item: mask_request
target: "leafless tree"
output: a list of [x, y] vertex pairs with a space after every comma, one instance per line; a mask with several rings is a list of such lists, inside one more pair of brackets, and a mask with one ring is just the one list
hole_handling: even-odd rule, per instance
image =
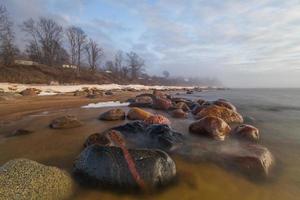
[[0, 8], [0, 55], [3, 61], [4, 65], [10, 65], [13, 63], [15, 55], [18, 53], [18, 49], [17, 48], [14, 44], [14, 39], [15, 39], [13, 30], [13, 25], [12, 21], [10, 21], [6, 7], [1, 5]]
[[63, 28], [53, 20], [46, 18], [42, 17], [36, 22], [32, 19], [23, 22], [22, 28], [31, 38], [27, 47], [27, 52], [30, 53], [30, 57], [35, 59], [39, 62], [50, 65], [57, 64], [61, 64], [57, 62], [60, 60], [59, 56], [62, 49]]
[[103, 51], [95, 41], [91, 39], [89, 39], [89, 41], [85, 47], [87, 53], [87, 57], [89, 65], [91, 70], [94, 71], [97, 69], [100, 57], [103, 55]]
[[144, 61], [138, 54], [134, 52], [129, 52], [131, 53], [127, 53], [127, 57], [128, 67], [130, 68], [131, 76], [132, 80], [134, 80], [138, 78], [139, 73], [141, 73], [144, 69]]
[[130, 71], [129, 67], [125, 66], [123, 66], [120, 71], [121, 75], [122, 78], [127, 79], [128, 79], [128, 75]]
[[120, 49], [115, 55], [114, 62], [115, 71], [116, 75], [120, 76], [121, 70], [124, 64], [124, 58], [123, 53]]
[[87, 37], [85, 33], [80, 27], [72, 26], [68, 28], [66, 32], [67, 32], [67, 36], [70, 48], [71, 64], [76, 65], [77, 65], [78, 73], [79, 73], [80, 68], [81, 64], [81, 60], [82, 54], [83, 51], [86, 46], [86, 39]]

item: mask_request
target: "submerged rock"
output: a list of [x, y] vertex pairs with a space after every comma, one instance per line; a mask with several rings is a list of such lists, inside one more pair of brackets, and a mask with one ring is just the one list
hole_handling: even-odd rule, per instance
[[153, 115], [149, 117], [144, 120], [147, 124], [162, 124], [169, 125], [172, 123], [169, 120], [169, 119], [162, 115]]
[[[105, 147], [97, 145], [93, 145], [84, 149], [80, 154], [74, 164], [73, 172], [75, 177], [79, 180], [81, 184], [88, 185], [98, 185], [106, 188], [108, 187], [126, 189], [135, 189], [139, 187], [137, 181], [134, 177], [138, 175], [147, 187], [153, 188], [168, 184], [176, 176], [176, 167], [174, 162], [165, 152], [158, 150], [149, 150], [129, 149], [128, 151], [130, 156], [132, 157], [133, 163], [125, 156], [121, 148], [117, 147]], [[130, 169], [128, 163], [134, 166], [136, 170], [137, 175]]]
[[171, 115], [173, 116], [171, 117], [178, 118], [187, 118], [188, 117], [188, 113], [183, 111], [182, 109], [177, 109], [173, 111], [172, 111]]
[[174, 146], [183, 142], [184, 138], [182, 134], [177, 132], [173, 130], [167, 125], [156, 124], [154, 125], [150, 125], [142, 121], [135, 121], [127, 124], [112, 128], [111, 130], [116, 130], [122, 133], [130, 144], [133, 144], [133, 147], [146, 148], [157, 148], [166, 150], [170, 149]]
[[255, 127], [251, 125], [243, 124], [242, 124], [233, 129], [232, 134], [232, 136], [238, 138], [246, 140], [253, 142], [258, 142], [259, 138], [259, 130]]
[[73, 183], [71, 177], [61, 170], [55, 167], [51, 167], [43, 165], [34, 161], [26, 159], [17, 159], [9, 161], [0, 167], [0, 200], [17, 200], [40, 199], [48, 199], [63, 200], [68, 198], [72, 195], [73, 191]]
[[236, 112], [237, 110], [235, 106], [231, 103], [225, 100], [221, 99], [218, 100], [213, 103], [213, 104], [218, 106], [225, 107], [231, 110]]
[[110, 110], [109, 110], [101, 114], [99, 118], [101, 120], [109, 121], [120, 120], [124, 120], [125, 118], [125, 112], [121, 109], [112, 109]]
[[136, 107], [132, 108], [131, 108], [128, 113], [127, 116], [128, 119], [133, 120], [145, 120], [151, 116], [152, 116], [152, 114], [146, 111]]
[[210, 137], [216, 140], [224, 141], [222, 140], [224, 140], [226, 136], [228, 136], [231, 130], [230, 126], [223, 120], [222, 119], [217, 117], [213, 117], [209, 116], [210, 117], [205, 117], [193, 123], [189, 126], [189, 131], [192, 133], [196, 134]]
[[77, 127], [82, 126], [82, 124], [75, 116], [71, 115], [67, 115], [65, 116], [64, 116], [54, 119], [50, 125], [51, 128], [56, 129], [62, 129], [73, 128]]
[[15, 130], [15, 131], [8, 135], [7, 136], [7, 137], [11, 137], [18, 136], [27, 135], [33, 133], [33, 131], [25, 129], [19, 129]]
[[197, 113], [196, 118], [199, 119], [203, 118], [204, 117], [211, 116], [218, 117], [224, 120], [225, 122], [230, 123], [243, 123], [243, 117], [238, 113], [225, 107], [218, 106], [214, 105], [212, 105], [202, 109], [201, 111]]

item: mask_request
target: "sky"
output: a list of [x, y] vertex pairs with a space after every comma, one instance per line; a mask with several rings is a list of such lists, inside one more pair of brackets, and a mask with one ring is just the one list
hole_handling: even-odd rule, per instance
[[172, 76], [192, 76], [218, 78], [226, 87], [300, 87], [300, 0], [294, 0], [0, 0], [0, 4], [6, 6], [16, 26], [17, 41], [20, 45], [24, 45], [26, 41], [18, 28], [23, 20], [44, 16], [52, 18], [65, 27], [72, 25], [80, 26], [89, 36], [97, 41], [105, 50], [105, 59], [110, 59], [117, 50], [134, 51], [146, 60], [147, 73], [160, 75], [165, 70], [169, 71]]

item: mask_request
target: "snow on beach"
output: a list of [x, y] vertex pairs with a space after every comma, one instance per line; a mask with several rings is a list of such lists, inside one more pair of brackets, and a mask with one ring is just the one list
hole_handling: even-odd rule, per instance
[[118, 101], [109, 101], [107, 102], [91, 103], [85, 106], [80, 107], [83, 108], [95, 108], [110, 107], [128, 106], [131, 103], [127, 102], [124, 102], [122, 103]]
[[28, 88], [35, 88], [41, 90], [40, 96], [47, 95], [54, 95], [60, 93], [75, 92], [73, 91], [81, 90], [84, 88], [95, 88], [99, 90], [103, 90], [124, 89], [130, 89], [143, 90], [156, 89], [160, 90], [167, 89], [193, 89], [194, 87], [169, 86], [157, 86], [135, 85], [128, 85], [108, 84], [104, 84], [100, 85], [96, 84], [92, 84], [70, 85], [48, 85], [28, 84], [24, 84], [4, 83], [0, 83], [0, 90], [2, 90], [5, 92], [20, 92]]

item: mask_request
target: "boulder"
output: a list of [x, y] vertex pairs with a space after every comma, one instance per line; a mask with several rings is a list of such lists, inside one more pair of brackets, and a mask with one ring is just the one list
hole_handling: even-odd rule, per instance
[[153, 102], [153, 108], [161, 110], [167, 110], [171, 108], [172, 106], [172, 101], [168, 99], [157, 97], [156, 97]]
[[195, 92], [193, 90], [189, 90], [185, 93], [188, 94], [193, 94]]
[[188, 117], [188, 113], [183, 111], [182, 109], [177, 109], [173, 111], [172, 111], [171, 115], [173, 116], [171, 117], [178, 118], [187, 118]]
[[130, 109], [127, 115], [127, 118], [131, 120], [145, 120], [151, 116], [152, 116], [152, 114], [146, 111], [136, 107], [134, 107]]
[[11, 137], [18, 136], [27, 135], [33, 133], [33, 131], [25, 129], [19, 129], [15, 130], [15, 131], [8, 135], [7, 136], [7, 137]]
[[218, 117], [224, 120], [225, 122], [230, 123], [243, 123], [243, 117], [238, 113], [225, 107], [213, 105], [212, 105], [202, 109], [201, 111], [197, 113], [196, 118], [199, 119], [203, 118], [204, 117], [211, 116]]
[[212, 138], [216, 140], [222, 141], [226, 138], [225, 137], [229, 135], [231, 130], [230, 126], [223, 120], [221, 118], [209, 116], [207, 117], [205, 117], [193, 123], [189, 126], [189, 130], [190, 132], [198, 135], [207, 136]]
[[113, 143], [109, 137], [104, 133], [95, 133], [91, 135], [86, 139], [86, 140], [84, 144], [84, 147], [87, 147], [92, 145], [95, 144], [103, 146], [112, 146], [113, 144]]
[[20, 92], [21, 95], [26, 96], [37, 96], [40, 91], [41, 90], [38, 90], [34, 88], [28, 88]]
[[[106, 147], [97, 145], [93, 145], [84, 149], [77, 158], [74, 164], [73, 173], [76, 179], [83, 185], [91, 185], [107, 188], [132, 189], [136, 189], [140, 187], [140, 181], [148, 188], [154, 188], [166, 185], [172, 181], [176, 174], [176, 167], [174, 161], [164, 152], [159, 150], [133, 149], [128, 149], [128, 154], [125, 158], [123, 149], [116, 147]], [[129, 154], [132, 159], [127, 158]], [[135, 170], [131, 169], [135, 167]]]
[[154, 97], [163, 98], [167, 98], [165, 93], [162, 91], [154, 89], [153, 91], [153, 95]]
[[125, 112], [121, 109], [112, 109], [110, 110], [109, 110], [101, 114], [99, 118], [101, 120], [109, 121], [120, 120], [124, 120], [125, 118]]
[[50, 127], [54, 129], [62, 129], [73, 128], [82, 126], [82, 124], [75, 116], [71, 115], [65, 115], [67, 116], [63, 116], [55, 119], [51, 122]]
[[259, 138], [259, 130], [255, 127], [251, 125], [243, 124], [242, 124], [233, 129], [232, 134], [232, 136], [237, 138], [253, 142], [258, 142]]
[[139, 96], [135, 98], [134, 102], [131, 103], [130, 106], [135, 107], [152, 107], [153, 103], [153, 101], [152, 97], [148, 96]]
[[185, 112], [189, 112], [190, 110], [189, 106], [184, 102], [178, 102], [178, 104], [177, 102], [175, 106], [177, 109], [181, 109]]
[[237, 110], [235, 106], [231, 103], [227, 101], [220, 99], [212, 103], [215, 105], [227, 108], [231, 110], [236, 112]]
[[161, 149], [168, 150], [177, 145], [181, 144], [185, 140], [182, 134], [177, 132], [173, 130], [167, 125], [158, 124], [150, 125], [142, 121], [136, 121], [110, 129], [110, 130], [115, 130], [121, 132], [124, 136], [128, 143], [132, 145], [132, 147], [137, 148], [156, 148]]
[[40, 199], [49, 199], [62, 200], [70, 198], [73, 192], [73, 182], [71, 177], [65, 172], [55, 167], [51, 167], [26, 159], [17, 159], [6, 162], [0, 169], [0, 199], [5, 200], [17, 200]]
[[198, 99], [196, 102], [200, 105], [204, 105], [202, 104], [206, 103], [206, 101], [202, 99]]
[[168, 118], [167, 118], [162, 115], [153, 115], [144, 120], [147, 124], [161, 124], [170, 125], [171, 123]]
[[74, 92], [74, 96], [86, 96], [88, 93], [85, 91], [80, 91], [78, 90]]

